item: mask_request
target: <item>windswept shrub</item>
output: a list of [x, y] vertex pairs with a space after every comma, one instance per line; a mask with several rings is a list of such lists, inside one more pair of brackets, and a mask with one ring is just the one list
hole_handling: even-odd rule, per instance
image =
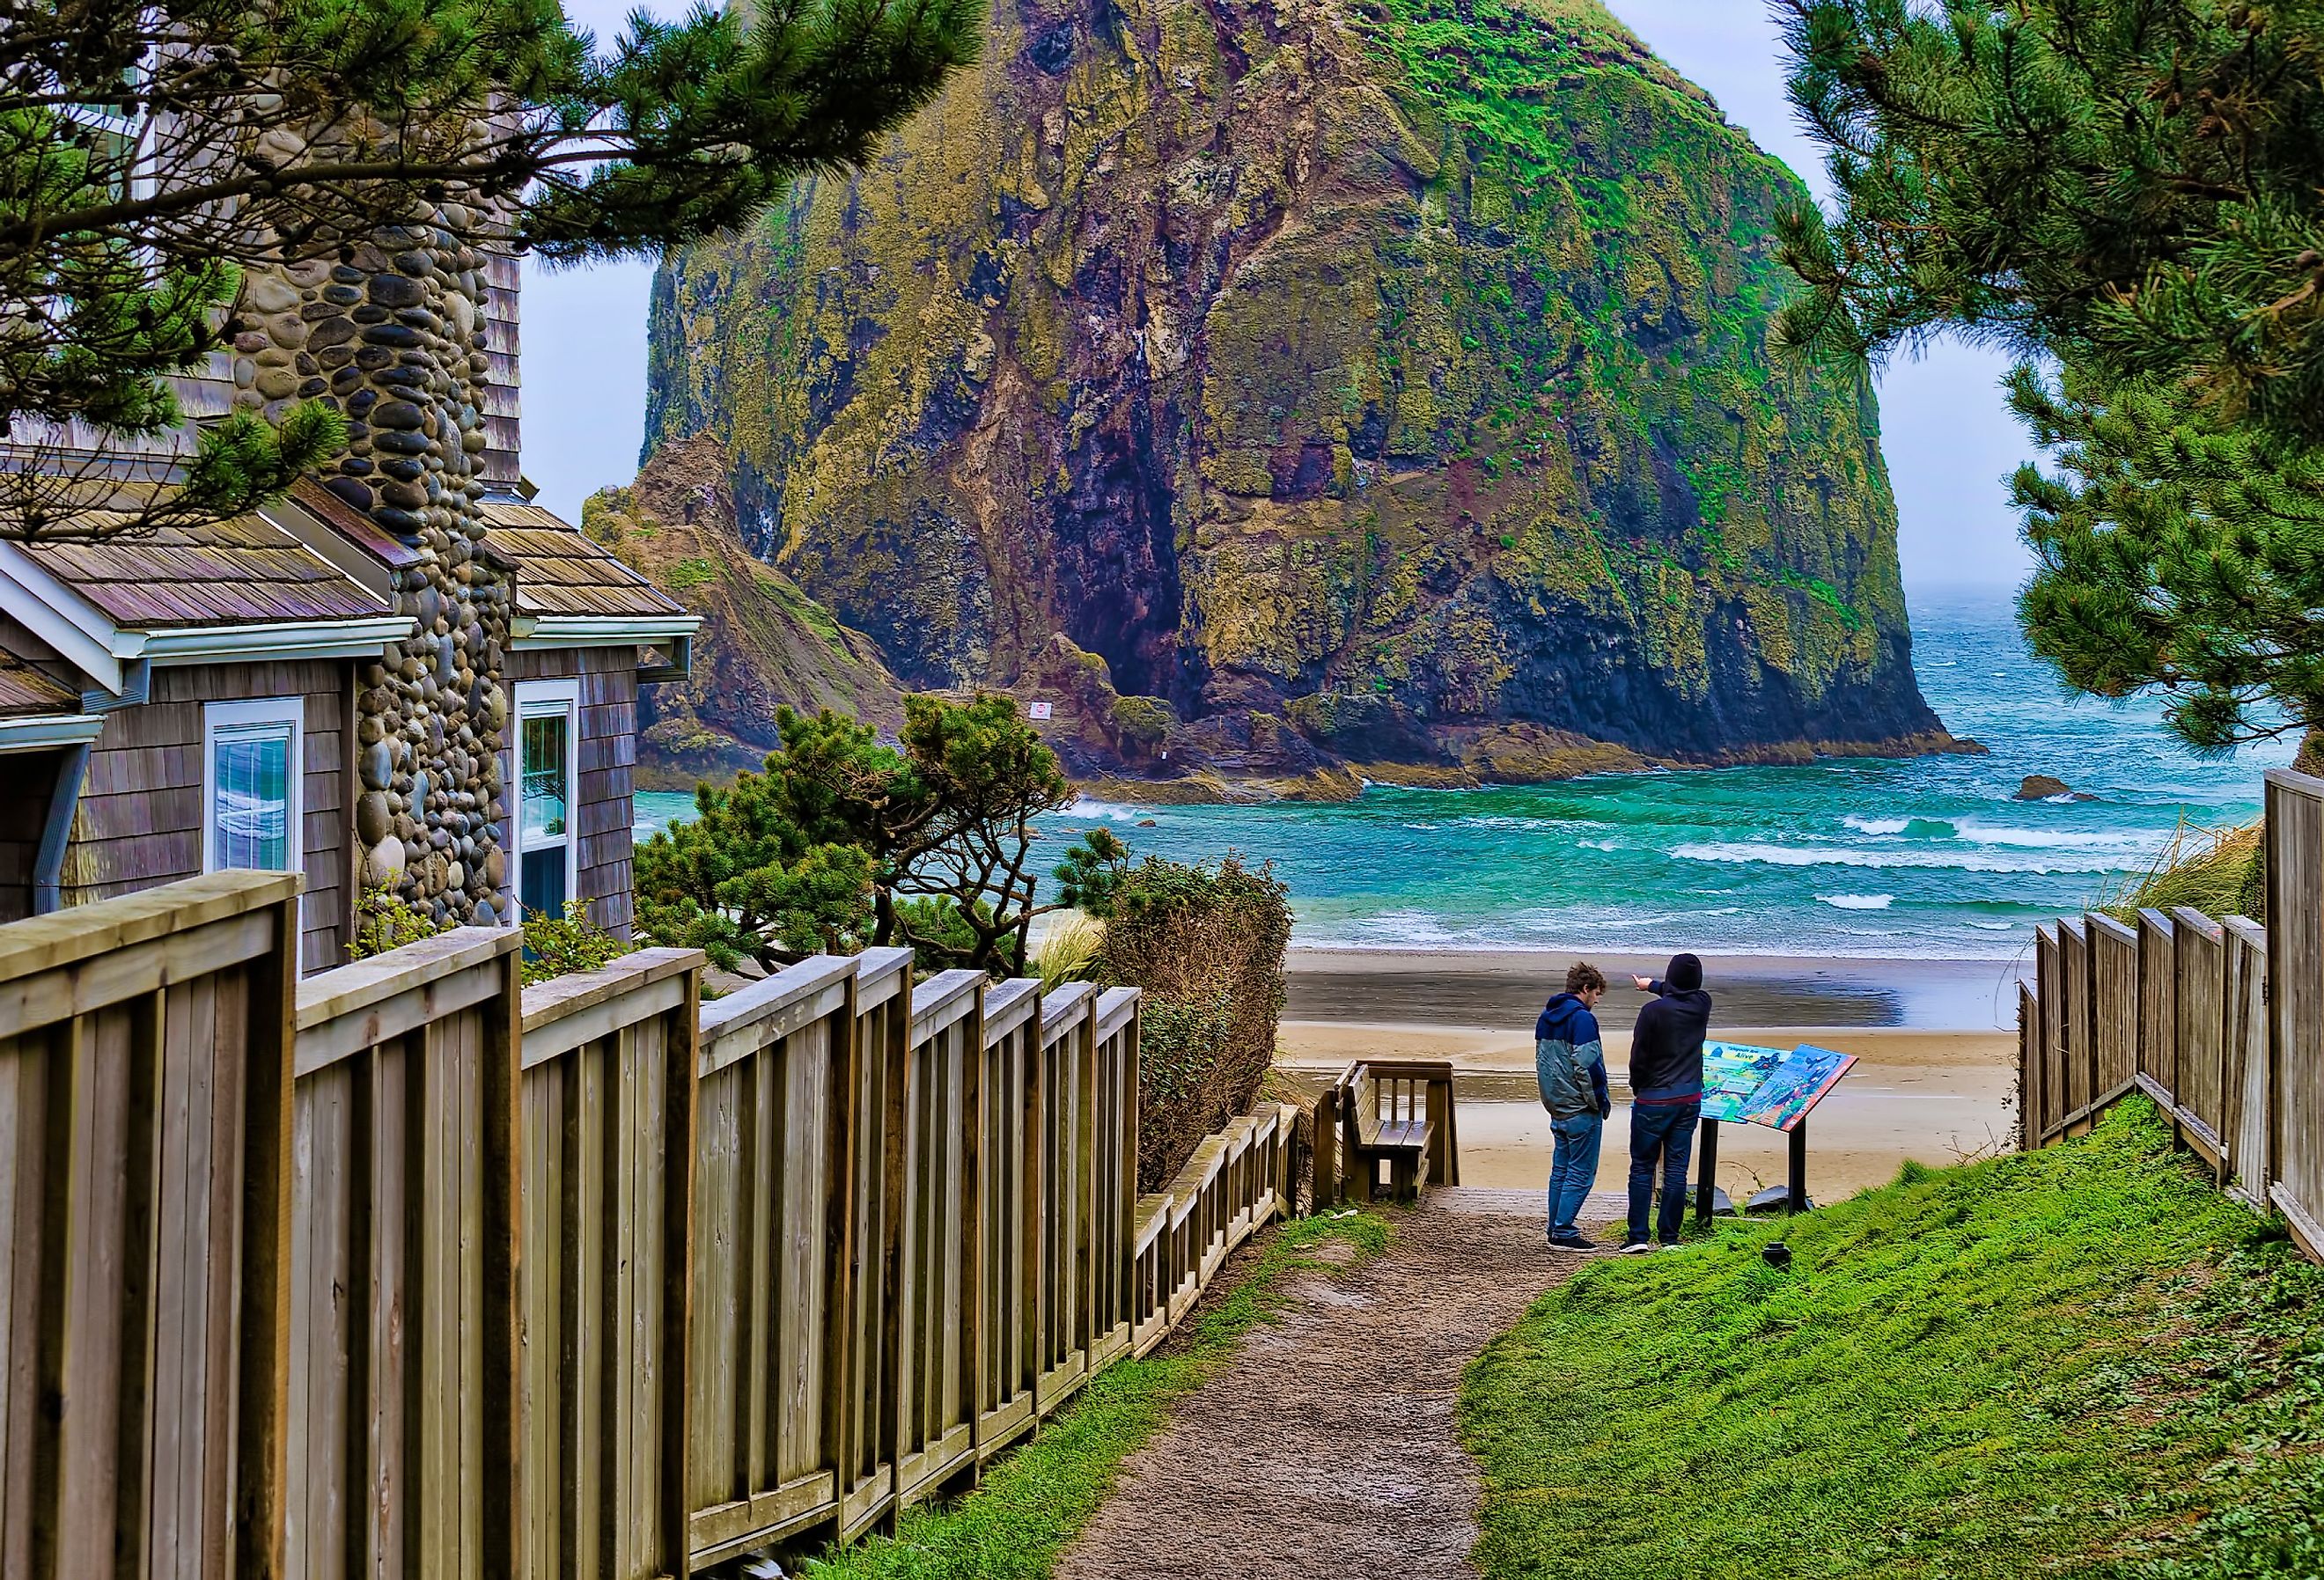
[[522, 926], [526, 957], [521, 967], [522, 982], [529, 985], [568, 975], [595, 970], [629, 952], [632, 946], [597, 925], [589, 916], [586, 901], [567, 900], [561, 916], [536, 910], [526, 913]]
[[1286, 887], [1267, 864], [1253, 870], [1232, 855], [1194, 867], [1150, 856], [1105, 882], [1099, 905], [1105, 927], [1094, 976], [1103, 983], [1143, 988], [1139, 1087], [1139, 1189], [1157, 1190], [1176, 1174], [1201, 1140], [1248, 1109], [1273, 1061], [1278, 1018], [1285, 996], [1284, 960], [1293, 921]]
[[350, 962], [364, 960], [433, 936], [441, 929], [431, 915], [410, 903], [390, 887], [379, 886], [365, 889], [355, 908], [355, 933], [346, 948]]
[[1046, 992], [1068, 984], [1089, 980], [1095, 968], [1103, 940], [1102, 925], [1085, 915], [1072, 913], [1063, 916], [1034, 950], [1028, 964], [1028, 974], [1039, 978]]

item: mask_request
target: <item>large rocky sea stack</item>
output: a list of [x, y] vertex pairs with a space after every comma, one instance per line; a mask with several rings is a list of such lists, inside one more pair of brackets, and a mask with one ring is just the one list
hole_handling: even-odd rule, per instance
[[1351, 762], [1407, 778], [1538, 777], [1626, 761], [1779, 761], [1818, 750], [1931, 750], [1951, 744], [1916, 690], [1874, 396], [1849, 376], [1779, 361], [1766, 339], [1786, 279], [1769, 241], [1772, 216], [1801, 186], [1591, 0], [995, 0], [985, 58], [855, 178], [812, 180], [759, 230], [672, 258], [655, 290], [650, 445], [704, 433], [723, 445], [742, 538], [876, 648], [907, 687], [1011, 685], [1122, 714], [1076, 737], [1145, 774], [1292, 775]]

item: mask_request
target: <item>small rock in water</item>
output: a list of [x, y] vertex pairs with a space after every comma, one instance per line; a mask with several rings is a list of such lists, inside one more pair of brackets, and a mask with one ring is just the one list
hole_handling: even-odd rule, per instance
[[2071, 794], [2070, 787], [2061, 780], [2048, 774], [2034, 774], [2024, 779], [2015, 799], [2027, 801], [2046, 799]]
[[1158, 826], [1156, 819], [1148, 818], [1139, 820], [1136, 826], [1141, 827], [1154, 827]]

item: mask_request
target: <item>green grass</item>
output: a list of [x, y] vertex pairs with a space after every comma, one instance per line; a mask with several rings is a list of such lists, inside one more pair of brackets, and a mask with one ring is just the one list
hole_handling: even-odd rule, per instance
[[1382, 1217], [1362, 1214], [1292, 1221], [1271, 1236], [1233, 1285], [1199, 1311], [1185, 1343], [1109, 1368], [1027, 1444], [999, 1460], [976, 1491], [950, 1504], [918, 1506], [900, 1516], [896, 1532], [809, 1562], [805, 1574], [825, 1580], [1039, 1580], [1104, 1501], [1123, 1459], [1161, 1427], [1173, 1402], [1204, 1382], [1228, 1355], [1236, 1338], [1278, 1311], [1286, 1278], [1298, 1272], [1335, 1270], [1314, 1252], [1327, 1239], [1350, 1243], [1358, 1266], [1387, 1248], [1390, 1228]]
[[[2151, 1105], [2127, 1104], [2089, 1138], [2045, 1152], [1937, 1172], [1909, 1165], [1898, 1181], [1787, 1225], [1738, 1224], [1676, 1253], [1598, 1264], [1547, 1296], [1469, 1370], [1462, 1424], [1488, 1483], [1476, 1560], [1487, 1580], [1545, 1574], [1582, 1580], [2098, 1575], [2159, 1580], [2324, 1574], [2324, 1272], [2174, 1159]], [[1778, 1272], [1758, 1252], [1783, 1233], [1795, 1261]]]

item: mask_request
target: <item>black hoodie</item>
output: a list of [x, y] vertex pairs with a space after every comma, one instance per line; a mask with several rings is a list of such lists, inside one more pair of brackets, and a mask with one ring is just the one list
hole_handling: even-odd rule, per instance
[[1648, 990], [1656, 995], [1642, 1008], [1635, 1028], [1630, 1059], [1630, 1084], [1636, 1103], [1698, 1101], [1702, 1092], [1704, 1044], [1712, 1002], [1710, 994], [1700, 987], [1700, 966], [1691, 972], [1696, 984], [1677, 989], [1665, 981], [1654, 982]]

